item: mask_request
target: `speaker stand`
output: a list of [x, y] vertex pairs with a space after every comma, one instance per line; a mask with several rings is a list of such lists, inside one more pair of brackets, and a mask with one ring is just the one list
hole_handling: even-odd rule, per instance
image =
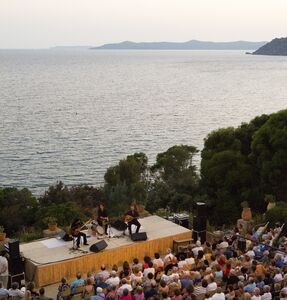
[[79, 253], [77, 252], [84, 253], [88, 253], [88, 251], [81, 249], [77, 247], [77, 237], [75, 237], [73, 236], [72, 244], [72, 248], [69, 248], [69, 252], [70, 254], [73, 253]]
[[69, 254], [76, 253], [81, 253], [85, 254], [89, 253], [89, 251], [78, 248], [77, 248], [71, 247], [73, 248], [69, 248]]

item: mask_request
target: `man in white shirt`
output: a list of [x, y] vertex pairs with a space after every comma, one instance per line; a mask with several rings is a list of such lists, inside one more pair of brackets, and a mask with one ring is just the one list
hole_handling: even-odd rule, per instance
[[5, 288], [7, 288], [8, 282], [8, 277], [9, 273], [8, 268], [8, 261], [6, 257], [5, 258], [6, 252], [7, 251], [2, 251], [0, 254], [0, 281], [2, 281], [4, 289]]
[[120, 296], [124, 295], [123, 294], [124, 289], [127, 289], [130, 293], [133, 289], [131, 285], [127, 283], [126, 279], [122, 279], [122, 284], [118, 290], [118, 295]]
[[19, 284], [17, 282], [13, 282], [11, 286], [11, 287], [8, 292], [9, 292], [9, 296], [12, 297], [24, 298], [24, 293], [25, 295], [24, 291], [19, 290]]
[[283, 279], [283, 277], [280, 269], [278, 269], [274, 272], [276, 273], [274, 277], [275, 278], [273, 278], [275, 283], [281, 282]]
[[96, 281], [98, 281], [101, 277], [104, 281], [110, 277], [110, 273], [106, 270], [106, 266], [104, 265], [101, 266], [101, 271], [97, 273], [95, 277]]
[[225, 300], [225, 294], [223, 293], [221, 288], [217, 288], [217, 290], [215, 294], [210, 298], [213, 300]]
[[153, 266], [153, 262], [151, 260], [148, 264], [148, 268], [144, 269], [143, 274], [144, 277], [147, 277], [148, 274], [151, 273], [154, 275], [155, 274], [155, 270]]
[[118, 276], [117, 277], [117, 273], [114, 269], [112, 272], [111, 270], [111, 277], [106, 280], [106, 284], [108, 284], [110, 286], [118, 286], [120, 282], [120, 280]]
[[265, 287], [264, 285], [264, 293], [261, 297], [261, 300], [272, 300], [272, 294], [270, 292], [270, 288], [267, 284]]
[[217, 290], [217, 283], [215, 281], [213, 276], [211, 276], [210, 279], [211, 282], [208, 284], [207, 288], [207, 292], [212, 292]]
[[201, 243], [198, 239], [198, 242], [197, 240], [194, 248], [192, 248], [192, 251], [195, 257], [199, 256], [198, 255], [198, 252], [201, 251], [203, 251], [203, 246], [202, 248]]
[[249, 256], [251, 259], [252, 261], [254, 259], [255, 255], [255, 253], [253, 249], [249, 249], [246, 253], [245, 255]]
[[171, 249], [169, 249], [171, 248], [167, 249], [167, 253], [165, 257], [164, 258], [164, 264], [167, 265], [171, 263], [175, 256], [173, 255]]
[[253, 293], [253, 297], [252, 295], [251, 300], [261, 300], [260, 291], [260, 289], [259, 288], [255, 288]]

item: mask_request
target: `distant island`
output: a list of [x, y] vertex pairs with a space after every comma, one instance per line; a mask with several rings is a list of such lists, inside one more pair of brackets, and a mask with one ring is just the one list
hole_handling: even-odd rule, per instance
[[55, 46], [50, 48], [50, 50], [82, 50], [89, 49], [93, 46], [86, 46], [82, 45], [84, 46]]
[[287, 38], [275, 38], [270, 42], [260, 47], [260, 48], [251, 54], [255, 55], [267, 55], [286, 56], [287, 54]]
[[92, 47], [91, 50], [248, 50], [257, 49], [267, 43], [266, 41], [258, 42], [241, 41], [229, 42], [215, 42], [205, 41], [192, 40], [185, 42], [140, 42], [138, 43], [130, 41], [126, 41], [119, 43], [105, 44], [101, 46], [97, 47]]

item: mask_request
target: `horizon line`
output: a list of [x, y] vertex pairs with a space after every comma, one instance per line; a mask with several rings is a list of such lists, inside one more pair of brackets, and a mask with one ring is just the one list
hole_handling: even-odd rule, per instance
[[218, 43], [228, 43], [245, 42], [256, 43], [269, 42], [265, 40], [266, 41], [260, 40], [262, 41], [246, 40], [242, 39], [238, 40], [220, 41], [205, 40], [193, 39], [189, 39], [191, 40], [179, 41], [165, 41], [167, 40], [159, 41], [143, 41], [137, 42], [130, 40], [123, 40], [119, 42], [109, 42], [103, 43], [99, 45], [80, 45], [82, 44], [75, 45], [77, 44], [71, 45], [59, 45], [43, 47], [0, 47], [0, 50], [49, 50], [60, 47], [71, 48], [80, 47], [85, 48], [100, 47], [104, 45], [113, 44], [118, 44], [126, 42], [137, 43], [185, 43], [193, 41], [203, 42]]

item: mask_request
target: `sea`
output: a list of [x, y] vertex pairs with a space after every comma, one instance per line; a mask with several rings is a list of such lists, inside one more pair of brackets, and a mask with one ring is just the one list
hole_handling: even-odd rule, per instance
[[245, 51], [182, 51], [100, 50], [56, 48], [44, 50], [0, 50], [0, 186], [27, 187], [36, 195], [40, 195], [50, 186], [61, 180], [68, 186], [76, 184], [103, 185], [105, 171], [130, 154], [137, 152], [145, 152], [151, 165], [155, 162], [156, 155], [177, 144], [186, 144], [195, 146], [200, 151], [194, 159], [195, 164], [200, 168], [200, 152], [203, 147], [206, 136], [212, 131], [223, 127], [238, 126], [243, 122], [247, 122], [258, 115], [272, 113], [287, 107], [287, 57], [245, 55]]

